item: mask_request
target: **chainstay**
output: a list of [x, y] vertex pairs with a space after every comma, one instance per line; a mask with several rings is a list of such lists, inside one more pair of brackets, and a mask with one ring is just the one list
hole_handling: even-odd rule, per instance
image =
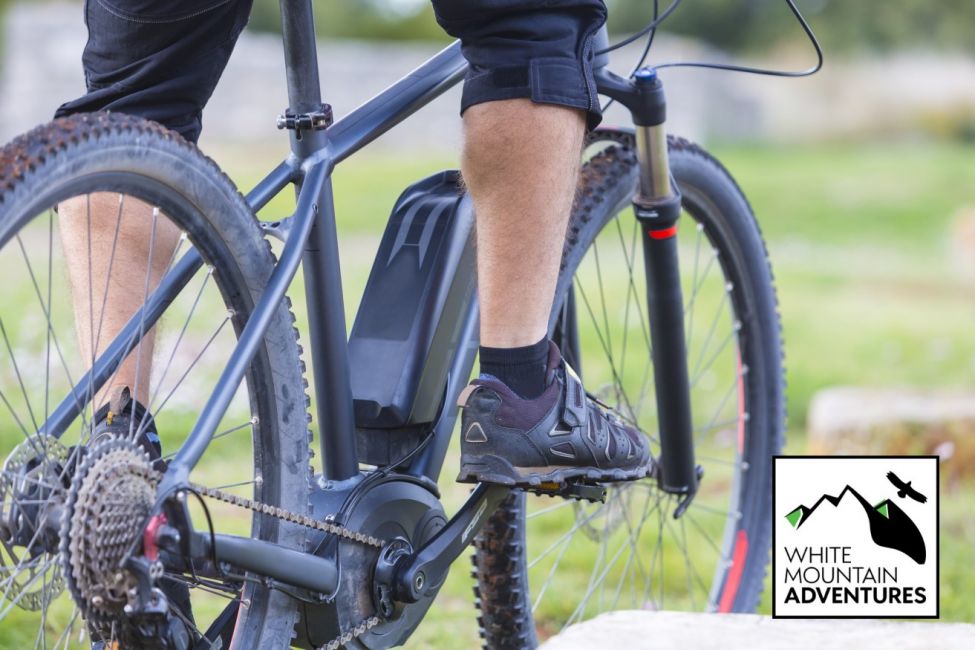
[[190, 483], [191, 488], [203, 496], [215, 499], [226, 503], [327, 533], [364, 545], [382, 549], [385, 544], [384, 540], [352, 530], [330, 521], [323, 521], [274, 506], [226, 492], [222, 490]]
[[[384, 540], [355, 531], [329, 521], [322, 521], [303, 515], [295, 513], [221, 490], [191, 483], [190, 488], [201, 495], [243, 508], [347, 539], [354, 542], [380, 549], [384, 548]], [[350, 630], [316, 648], [316, 650], [337, 650], [364, 634], [382, 622], [381, 617], [375, 615], [361, 621]]]

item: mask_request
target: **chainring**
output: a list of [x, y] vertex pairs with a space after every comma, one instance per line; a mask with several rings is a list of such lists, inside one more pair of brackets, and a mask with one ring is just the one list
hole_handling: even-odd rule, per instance
[[[65, 473], [64, 469], [71, 452], [55, 438], [38, 434], [26, 439], [14, 448], [5, 460], [0, 473], [0, 524], [8, 528], [0, 538], [0, 574], [6, 577], [2, 596], [24, 610], [38, 611], [58, 597], [64, 589], [65, 582], [60, 565], [51, 552], [34, 550], [28, 547], [42, 544], [39, 533], [30, 534], [31, 540], [26, 546], [19, 546], [13, 538], [15, 528], [25, 526], [29, 532], [38, 530], [39, 518], [55, 516], [55, 508], [66, 498], [63, 485]], [[33, 515], [33, 521], [22, 522], [29, 515]], [[44, 496], [44, 504], [39, 504], [39, 496]], [[13, 519], [21, 519], [20, 526], [16, 525]], [[17, 508], [31, 512], [16, 512]]]
[[[292, 645], [302, 648], [328, 649], [345, 647], [361, 649], [388, 648], [403, 644], [422, 619], [435, 598], [436, 590], [401, 609], [391, 616], [377, 610], [374, 595], [374, 571], [381, 548], [351, 543], [342, 537], [319, 535], [310, 540], [318, 556], [334, 558], [339, 568], [339, 583], [334, 597], [319, 605], [306, 604], [301, 607], [301, 616]], [[413, 477], [391, 474], [376, 480], [367, 479], [357, 486], [336, 515], [336, 521], [346, 528], [383, 540], [403, 539], [414, 548], [420, 547], [446, 525], [447, 520], [439, 500], [429, 487]], [[316, 517], [323, 517], [335, 511], [336, 506], [323, 491], [312, 493], [311, 499]], [[349, 631], [356, 633], [350, 638]]]
[[84, 460], [76, 471], [68, 496], [66, 510], [62, 519], [60, 550], [63, 570], [70, 593], [89, 626], [93, 638], [114, 639], [121, 637], [127, 622], [124, 610], [130, 589], [135, 588], [135, 579], [121, 567], [126, 554], [142, 534], [142, 525], [154, 502], [160, 475], [154, 470], [147, 453], [135, 442], [119, 439], [110, 439], [89, 448]]

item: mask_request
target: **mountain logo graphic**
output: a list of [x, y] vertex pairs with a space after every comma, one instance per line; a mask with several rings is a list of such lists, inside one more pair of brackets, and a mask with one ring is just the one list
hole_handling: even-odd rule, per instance
[[[836, 508], [847, 494], [852, 495], [862, 507], [868, 519], [871, 538], [876, 545], [904, 553], [918, 564], [925, 564], [927, 553], [923, 536], [915, 523], [894, 501], [885, 498], [874, 506], [848, 483], [836, 497], [825, 493], [810, 507], [799, 505], [789, 512], [785, 517], [794, 529], [799, 529], [808, 521], [823, 502], [828, 502]], [[901, 480], [892, 472], [888, 472], [888, 480], [898, 488], [898, 496], [902, 498], [907, 496], [921, 503], [925, 502], [926, 498]]]

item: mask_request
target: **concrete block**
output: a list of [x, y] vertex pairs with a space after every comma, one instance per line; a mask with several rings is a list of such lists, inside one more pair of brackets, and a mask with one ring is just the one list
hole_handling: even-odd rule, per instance
[[769, 617], [749, 614], [714, 614], [660, 611], [621, 611], [608, 613], [572, 626], [542, 644], [541, 650], [598, 650], [609, 648], [632, 650], [669, 650], [676, 648], [687, 650], [865, 650], [869, 648], [890, 648], [898, 650], [972, 650], [975, 646], [975, 624], [877, 620], [773, 619]]

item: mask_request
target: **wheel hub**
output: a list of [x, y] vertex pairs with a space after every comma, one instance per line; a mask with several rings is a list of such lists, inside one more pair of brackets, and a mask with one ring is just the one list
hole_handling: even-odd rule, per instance
[[65, 582], [56, 556], [58, 545], [58, 529], [67, 489], [66, 466], [70, 456], [69, 450], [53, 437], [39, 435], [26, 439], [7, 456], [0, 474], [0, 570], [9, 582], [3, 590], [4, 597], [23, 609], [36, 612], [63, 592]]

